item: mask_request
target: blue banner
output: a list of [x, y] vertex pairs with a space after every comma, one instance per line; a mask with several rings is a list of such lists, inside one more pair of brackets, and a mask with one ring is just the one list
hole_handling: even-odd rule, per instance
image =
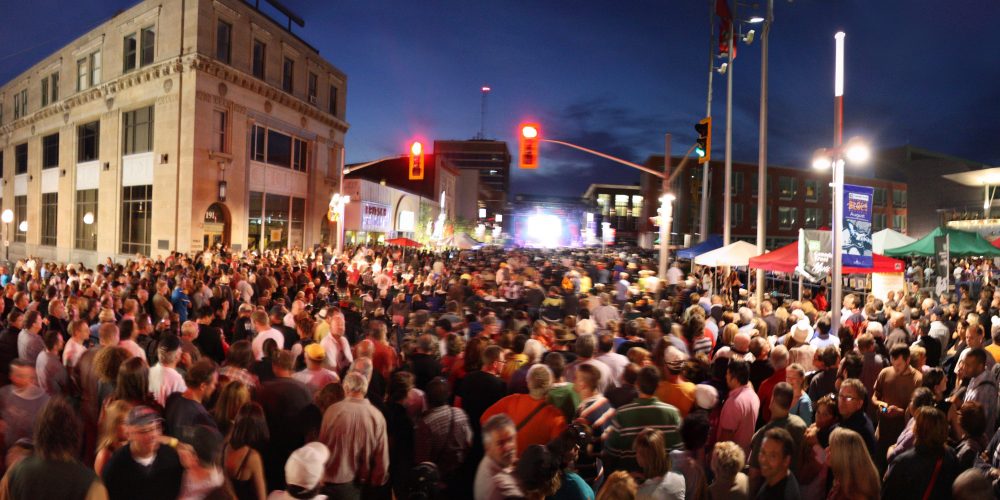
[[842, 264], [845, 266], [867, 268], [873, 267], [872, 234], [871, 226], [874, 188], [870, 187], [844, 184], [844, 205], [842, 231]]

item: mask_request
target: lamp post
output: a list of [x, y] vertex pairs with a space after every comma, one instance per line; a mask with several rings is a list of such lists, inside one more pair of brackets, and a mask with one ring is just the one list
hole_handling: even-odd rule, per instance
[[337, 224], [336, 244], [335, 249], [335, 254], [339, 259], [342, 249], [344, 233], [343, 231], [344, 223], [344, 206], [350, 202], [350, 196], [339, 193], [335, 193], [331, 198], [329, 205], [329, 218], [336, 220]]
[[[766, 237], [766, 216], [767, 156], [768, 90], [768, 65], [769, 33], [771, 24], [773, 20], [773, 0], [768, 0], [766, 13], [765, 17], [755, 17], [750, 20], [751, 23], [762, 23], [761, 50], [762, 54], [761, 61], [760, 131], [758, 169], [757, 231], [756, 240], [757, 250], [759, 254], [765, 253]], [[755, 295], [758, 307], [763, 299], [765, 278], [763, 269], [757, 269]]]
[[4, 242], [5, 250], [5, 261], [9, 262], [10, 230], [9, 231], [10, 225], [14, 218], [14, 212], [10, 209], [5, 209], [0, 215], [0, 219], [5, 225], [5, 238]]

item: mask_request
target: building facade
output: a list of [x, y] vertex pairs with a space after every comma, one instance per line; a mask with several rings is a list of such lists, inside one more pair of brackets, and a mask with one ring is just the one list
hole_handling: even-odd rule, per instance
[[637, 244], [641, 232], [647, 231], [648, 221], [643, 221], [642, 216], [646, 213], [644, 196], [640, 185], [591, 184], [588, 188], [583, 197], [588, 206], [594, 211], [596, 219], [596, 230], [599, 236], [603, 236], [603, 223], [607, 222], [614, 231], [616, 242], [633, 244]]
[[[766, 233], [767, 247], [772, 249], [797, 239], [799, 228], [815, 229], [832, 227], [831, 172], [769, 165], [767, 173]], [[731, 240], [757, 241], [758, 165], [745, 163], [732, 163]], [[904, 233], [908, 232], [908, 185], [904, 182], [846, 175], [845, 183], [874, 187], [874, 199], [872, 227], [873, 231], [890, 228]], [[684, 171], [678, 174], [671, 187], [676, 197], [671, 240], [671, 244], [681, 244], [685, 235], [691, 235], [693, 241], [698, 241], [702, 175], [701, 167], [689, 160]], [[723, 232], [724, 169], [721, 162], [712, 162], [709, 187], [709, 233], [719, 234]], [[647, 197], [659, 198], [660, 180], [644, 173], [640, 182]], [[646, 165], [663, 165], [663, 156], [649, 158]], [[647, 207], [647, 218], [656, 215], [655, 207]], [[647, 231], [656, 231], [646, 217]], [[681, 161], [674, 157], [672, 165], [676, 167]]]
[[462, 171], [473, 171], [478, 173], [479, 181], [477, 189], [477, 208], [485, 208], [490, 218], [495, 214], [504, 212], [510, 190], [510, 176], [511, 154], [506, 142], [501, 141], [473, 139], [465, 141], [457, 140], [434, 140], [434, 155], [446, 160], [452, 165]]
[[342, 166], [347, 75], [319, 56], [318, 51], [250, 4], [239, 0], [148, 0], [127, 9], [0, 86], [0, 164], [2, 168], [2, 207], [14, 211], [14, 222], [4, 225], [12, 258], [26, 255], [92, 264], [109, 257], [118, 260], [137, 254], [157, 256], [173, 251], [188, 252], [219, 244], [231, 246], [234, 250], [308, 246], [321, 241], [325, 230], [327, 205]]

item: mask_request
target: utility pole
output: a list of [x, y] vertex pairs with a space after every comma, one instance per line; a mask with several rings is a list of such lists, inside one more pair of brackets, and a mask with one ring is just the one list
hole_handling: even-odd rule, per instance
[[670, 191], [671, 142], [671, 134], [665, 134], [665, 145], [664, 168], [663, 177], [661, 185], [661, 200], [659, 214], [659, 237], [660, 243], [658, 269], [658, 276], [663, 280], [666, 276], [669, 253], [670, 227], [672, 216], [672, 203]]
[[[710, 170], [710, 162], [703, 163], [701, 194], [699, 225], [699, 241], [704, 242], [708, 236], [709, 208], [708, 200], [709, 192]], [[706, 117], [711, 117], [713, 89], [713, 78], [715, 70], [714, 62], [715, 54], [714, 22], [715, 10], [715, 0], [708, 0], [710, 33], [708, 76], [708, 84], [706, 112]]]
[[728, 246], [731, 242], [732, 181], [732, 102], [734, 43], [737, 14], [737, 3], [734, 2], [731, 13], [728, 43], [727, 89], [726, 136], [725, 153], [724, 184], [723, 246]]
[[[768, 105], [768, 67], [769, 33], [773, 19], [773, 0], [768, 0], [766, 13], [762, 28], [761, 86], [760, 107], [760, 130], [758, 178], [757, 223], [757, 250], [759, 254], [763, 254], [765, 250], [766, 236], [766, 213], [767, 205], [766, 201], [767, 171]], [[764, 288], [764, 269], [756, 269], [756, 291], [755, 295], [758, 306], [762, 303]]]

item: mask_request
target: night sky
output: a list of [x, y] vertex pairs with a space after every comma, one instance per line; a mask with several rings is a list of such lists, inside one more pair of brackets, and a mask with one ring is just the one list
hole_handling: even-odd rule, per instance
[[[710, 24], [708, 0], [546, 0], [330, 1], [284, 0], [307, 24], [293, 30], [348, 75], [347, 162], [359, 162], [405, 152], [409, 139], [470, 139], [480, 128], [480, 86], [490, 85], [486, 137], [507, 140], [516, 155], [516, 124], [529, 118], [541, 123], [544, 136], [588, 146], [641, 164], [649, 154], [662, 154], [664, 133], [674, 134], [674, 154], [683, 153], [694, 141], [693, 123], [705, 115]], [[814, 149], [832, 143], [834, 32], [846, 30], [845, 137], [864, 134], [878, 148], [909, 144], [992, 165], [999, 164], [1000, 65], [993, 33], [1000, 18], [1000, 3], [994, 1], [886, 0], [775, 0], [775, 22], [771, 33], [769, 162], [773, 165], [805, 166]], [[135, 1], [122, 0], [37, 0], [4, 10], [4, 27], [0, 32], [0, 81], [5, 81]], [[578, 196], [593, 182], [630, 183], [638, 180], [637, 171], [553, 145], [542, 145], [538, 171], [513, 171], [513, 191]], [[739, 46], [734, 75], [734, 160], [757, 161], [760, 67], [759, 27], [757, 42]], [[713, 157], [724, 158], [725, 76], [715, 75]]]

